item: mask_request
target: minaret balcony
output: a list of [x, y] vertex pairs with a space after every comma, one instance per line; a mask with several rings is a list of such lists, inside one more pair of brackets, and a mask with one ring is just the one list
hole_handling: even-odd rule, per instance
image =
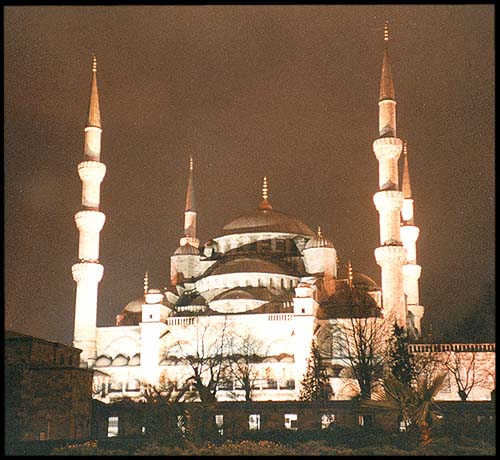
[[407, 246], [410, 244], [414, 244], [417, 240], [419, 236], [420, 229], [418, 227], [410, 225], [402, 225], [400, 229], [401, 237], [402, 240], [404, 245]]
[[390, 159], [397, 160], [401, 153], [403, 146], [403, 142], [401, 139], [394, 137], [385, 137], [376, 139], [373, 143], [373, 150], [378, 161]]
[[403, 205], [404, 199], [403, 195], [401, 191], [393, 190], [383, 190], [375, 193], [373, 197], [373, 201], [376, 207], [377, 211], [381, 212], [388, 211], [400, 211]]
[[101, 183], [105, 175], [106, 171], [106, 166], [102, 163], [98, 161], [84, 161], [78, 164], [78, 171], [80, 178], [83, 182], [92, 182]]
[[75, 216], [75, 222], [79, 231], [96, 232], [100, 232], [102, 229], [105, 222], [105, 214], [99, 211], [89, 210], [84, 210], [79, 212]]
[[395, 245], [389, 246], [382, 246], [375, 249], [375, 256], [378, 266], [397, 265], [401, 265], [405, 264], [406, 260], [406, 250], [403, 246]]
[[74, 281], [79, 282], [93, 282], [97, 283], [100, 282], [103, 276], [103, 267], [101, 264], [90, 262], [80, 262], [72, 266], [72, 273]]

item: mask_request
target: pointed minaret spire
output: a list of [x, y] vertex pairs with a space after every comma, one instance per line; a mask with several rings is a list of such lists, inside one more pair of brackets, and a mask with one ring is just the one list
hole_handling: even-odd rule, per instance
[[384, 53], [380, 86], [380, 95], [379, 100], [382, 101], [386, 99], [395, 100], [395, 95], [394, 86], [392, 78], [390, 62], [389, 60], [388, 47], [389, 37], [388, 22], [386, 21], [384, 29]]
[[144, 295], [146, 295], [148, 291], [149, 287], [149, 277], [147, 269], [144, 276]]
[[410, 179], [408, 164], [407, 148], [407, 144], [405, 141], [403, 149], [403, 156], [404, 160], [403, 167], [402, 190], [405, 199], [412, 198], [412, 193]]
[[264, 176], [263, 180], [262, 193], [262, 200], [259, 206], [259, 209], [264, 210], [268, 210], [272, 209], [272, 207], [268, 200], [269, 197], [268, 188], [267, 176]]
[[181, 247], [187, 243], [197, 248], [199, 247], [199, 241], [196, 237], [196, 216], [197, 216], [195, 203], [194, 180], [194, 165], [193, 158], [190, 154], [189, 161], [189, 174], [186, 198], [185, 210], [184, 215], [185, 215], [184, 224], [184, 236], [180, 240]]
[[408, 164], [407, 144], [406, 141], [403, 145], [403, 155], [404, 159], [403, 166], [402, 191], [404, 199], [403, 206], [401, 211], [402, 225], [404, 226], [408, 225], [413, 226], [414, 224], [414, 214], [412, 194]]
[[92, 68], [92, 80], [90, 98], [88, 116], [87, 127], [94, 127], [101, 128], [101, 121], [100, 114], [98, 93], [96, 73], [97, 73], [97, 68], [96, 57], [94, 53], [93, 57]]
[[192, 156], [190, 154], [189, 165], [189, 175], [187, 193], [186, 198], [186, 202], [185, 211], [189, 211], [196, 212], [195, 205], [195, 200], [194, 187], [193, 178], [194, 164]]

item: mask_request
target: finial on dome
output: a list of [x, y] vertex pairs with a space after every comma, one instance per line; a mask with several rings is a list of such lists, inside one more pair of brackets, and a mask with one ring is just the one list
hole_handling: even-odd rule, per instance
[[319, 237], [323, 236], [322, 235], [321, 230], [321, 226], [319, 225], [318, 224], [317, 235]]
[[349, 259], [348, 264], [348, 277], [349, 287], [352, 287], [353, 283], [353, 274], [351, 262]]
[[386, 42], [386, 44], [389, 40], [389, 23], [386, 19], [384, 26], [384, 42]]
[[269, 196], [268, 189], [267, 176], [264, 176], [263, 180], [262, 193], [262, 198], [263, 198], [259, 206], [259, 209], [264, 210], [268, 210], [272, 209], [272, 207], [268, 200]]
[[192, 155], [190, 155], [189, 167], [189, 171], [192, 172], [194, 168], [194, 164]]
[[97, 69], [96, 56], [97, 55], [93, 54], [92, 71], [95, 72], [96, 72]]
[[144, 294], [146, 295], [148, 291], [149, 287], [148, 288], [149, 282], [149, 278], [148, 271], [145, 272], [144, 281]]

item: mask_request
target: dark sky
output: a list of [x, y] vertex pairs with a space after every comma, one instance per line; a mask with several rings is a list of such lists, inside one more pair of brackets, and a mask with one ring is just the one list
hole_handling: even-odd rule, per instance
[[78, 235], [73, 218], [80, 207], [81, 185], [76, 166], [83, 158], [83, 143], [90, 85], [92, 52], [96, 52], [103, 133], [101, 160], [108, 169], [101, 187], [101, 209], [107, 216], [100, 240], [104, 277], [99, 287], [98, 326], [113, 325], [115, 317], [130, 300], [141, 296], [145, 269], [150, 269], [150, 288], [167, 284], [171, 254], [181, 238], [189, 154], [194, 156], [198, 215], [198, 235], [202, 243], [215, 235], [230, 219], [258, 207], [262, 177], [267, 174], [272, 207], [302, 219], [314, 230], [318, 224], [337, 249], [342, 264], [351, 259], [354, 268], [381, 282], [373, 252], [379, 241], [378, 215], [371, 198], [378, 188], [378, 166], [371, 144], [378, 136], [378, 91], [383, 49], [383, 23], [388, 19], [391, 31], [390, 54], [398, 104], [398, 137], [407, 140], [416, 222], [422, 231], [416, 247], [421, 270], [421, 303], [425, 306], [424, 327], [438, 330], [472, 308], [494, 279], [494, 9], [492, 5], [364, 6], [287, 6], [206, 6], [8, 7], [4, 9], [5, 279], [5, 328], [67, 343], [72, 342], [75, 292], [70, 266], [77, 261]]

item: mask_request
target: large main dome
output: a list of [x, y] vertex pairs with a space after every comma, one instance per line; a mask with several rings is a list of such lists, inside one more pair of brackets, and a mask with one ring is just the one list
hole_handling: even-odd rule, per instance
[[222, 228], [222, 234], [225, 235], [243, 233], [258, 233], [273, 232], [294, 234], [313, 237], [316, 234], [303, 222], [296, 218], [275, 210], [259, 208], [253, 212], [238, 217], [231, 221]]

